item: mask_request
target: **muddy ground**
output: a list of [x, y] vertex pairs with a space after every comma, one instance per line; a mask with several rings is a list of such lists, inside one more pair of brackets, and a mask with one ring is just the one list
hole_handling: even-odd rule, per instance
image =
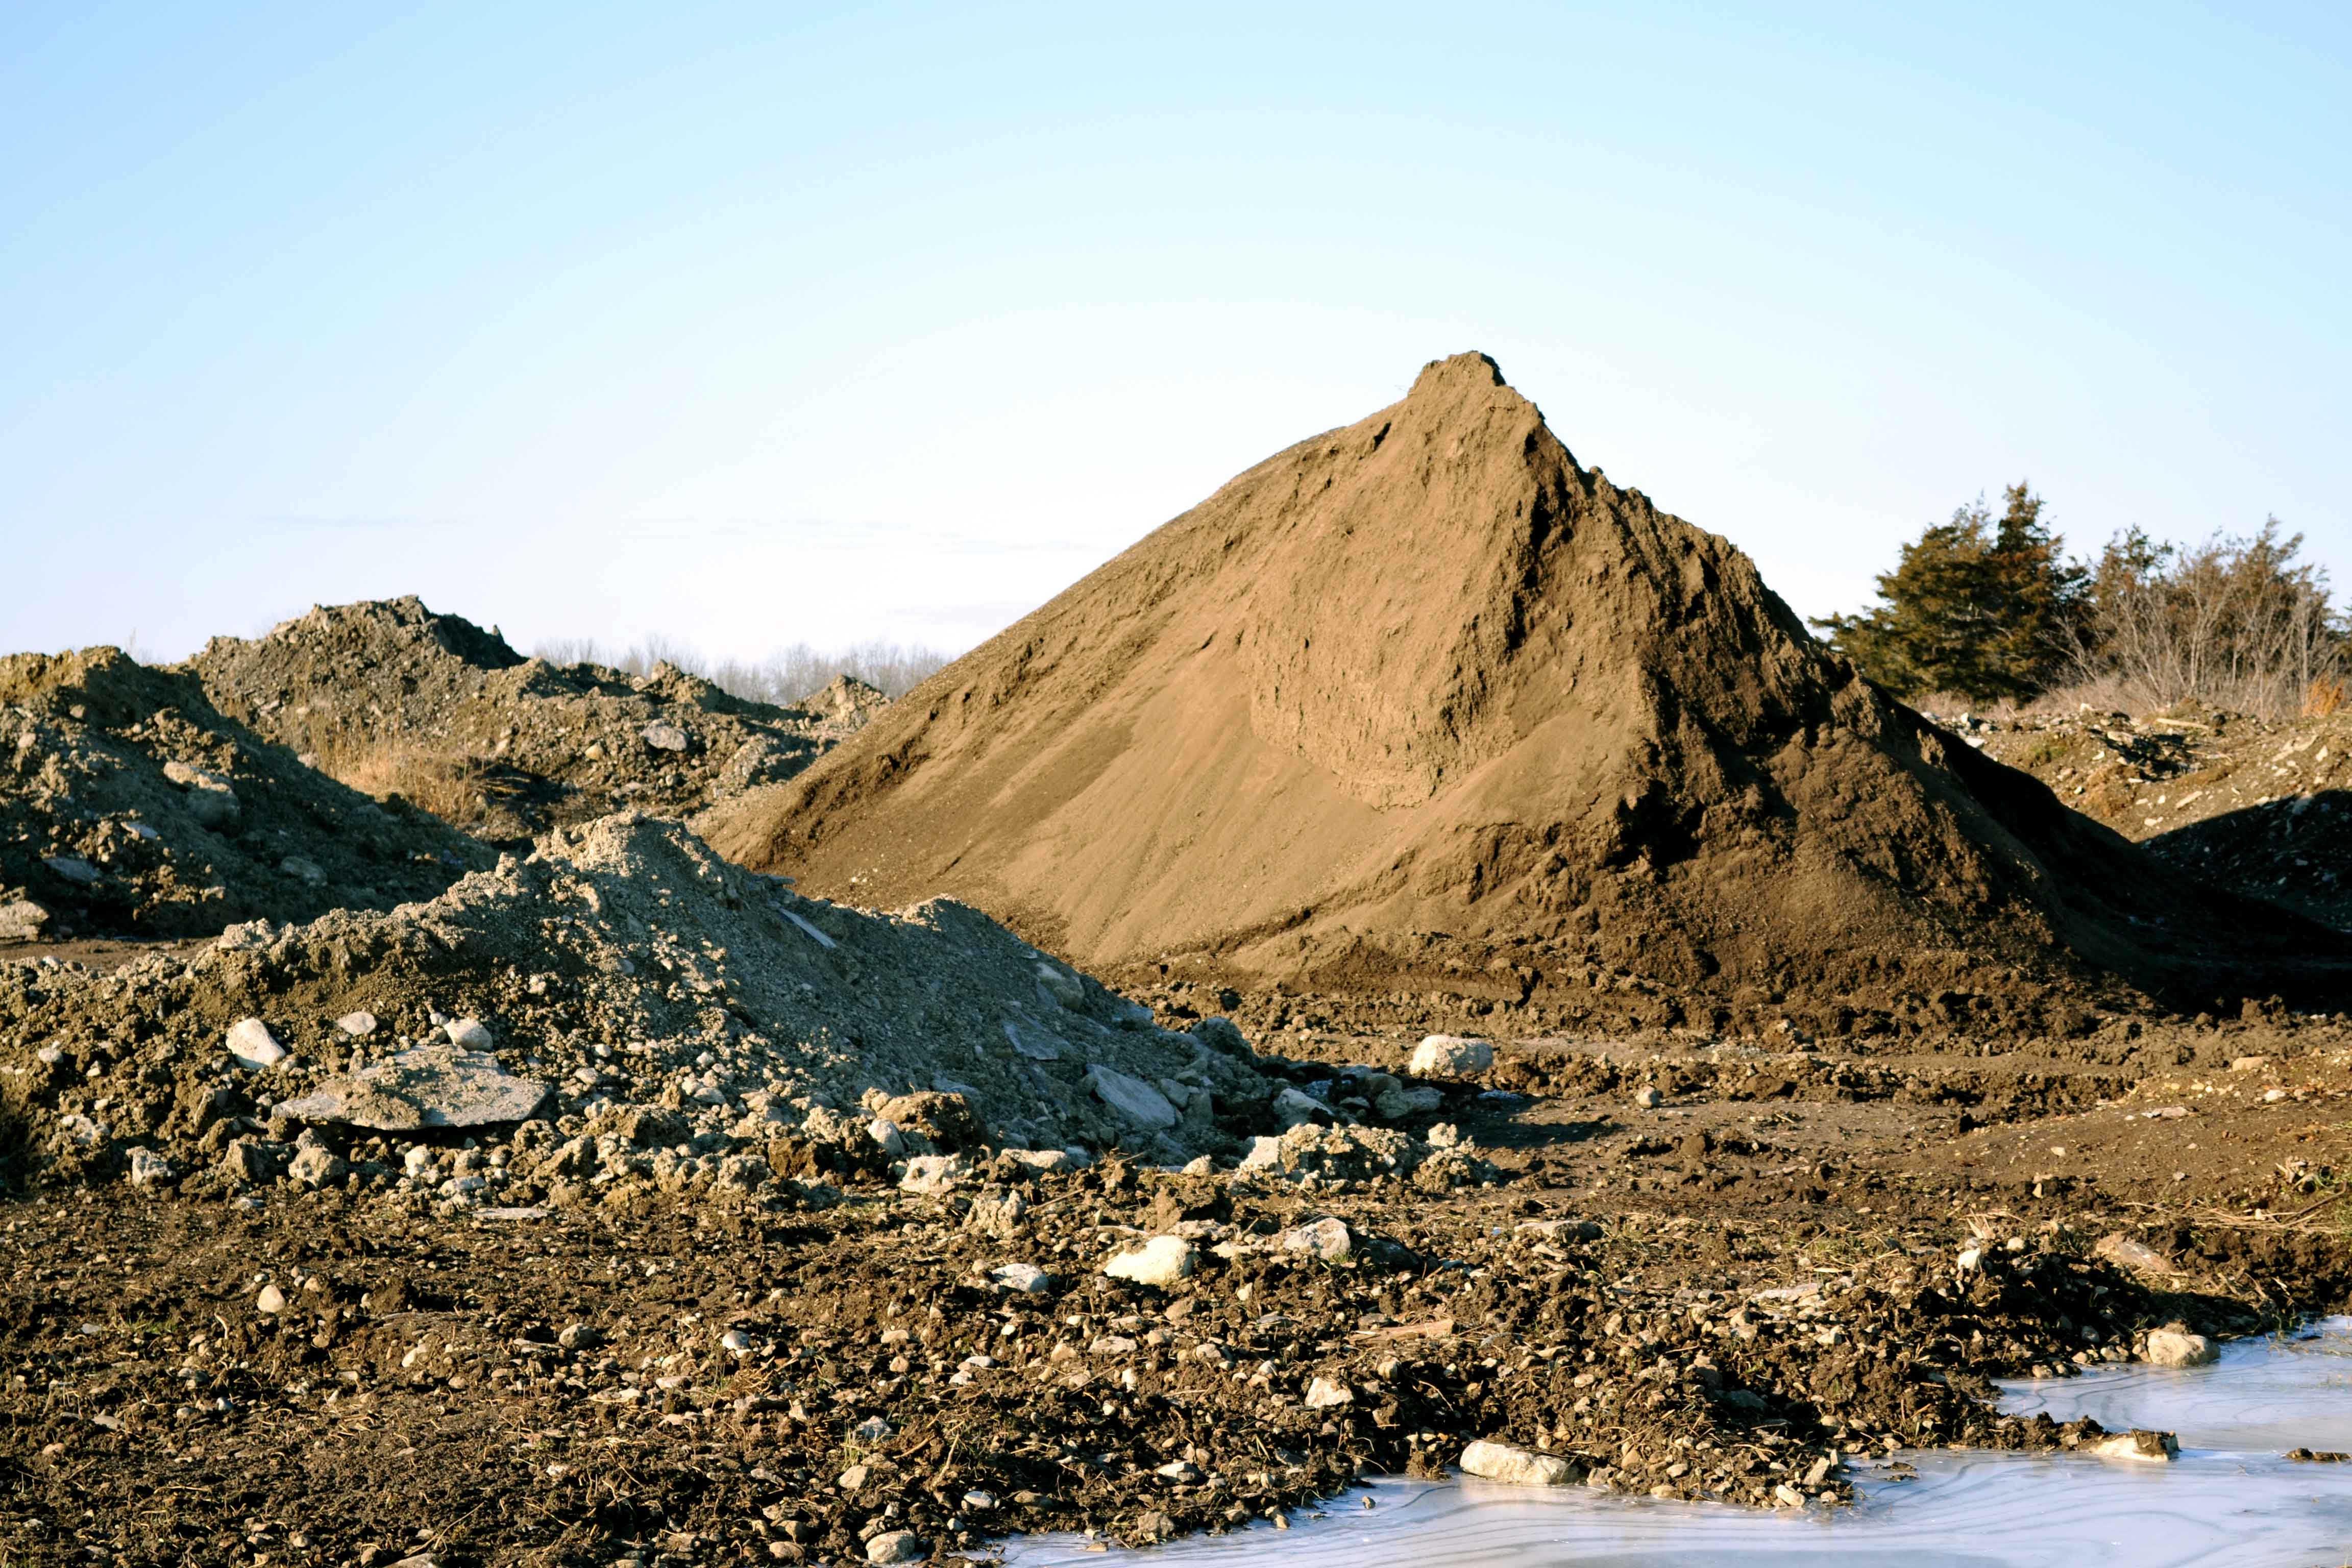
[[[981, 1558], [1008, 1531], [1075, 1529], [1129, 1542], [1310, 1508], [1361, 1472], [1431, 1470], [1487, 1436], [1560, 1456], [1587, 1484], [1769, 1506], [1834, 1507], [1850, 1493], [1845, 1458], [1934, 1444], [2079, 1447], [2097, 1433], [1994, 1416], [1986, 1380], [2144, 1355], [2151, 1329], [2243, 1334], [2352, 1303], [2344, 1179], [2352, 1131], [2352, 1032], [2337, 1020], [2134, 1026], [2089, 1041], [1908, 1040], [1879, 1049], [1673, 1037], [1505, 1041], [1494, 1068], [1448, 1089], [1433, 1136], [1475, 1151], [1445, 1176], [1382, 1174], [1375, 1159], [1297, 1146], [1276, 1169], [1172, 1172], [1117, 1162], [1054, 1173], [1001, 1157], [945, 1193], [900, 1193], [887, 1177], [803, 1169], [764, 1194], [573, 1192], [544, 1210], [452, 1209], [365, 1177], [318, 1194], [282, 1184], [234, 1203], [143, 1194], [122, 1184], [19, 1193], [0, 1214], [0, 1563], [372, 1564], [852, 1563], [897, 1551]], [[1291, 1035], [1294, 1071], [1402, 1064], [1411, 1038]], [[1103, 1260], [1167, 1233], [1190, 1239], [1195, 1271], [1164, 1288], [1103, 1278]], [[1047, 1276], [1033, 1291], [991, 1271], [1023, 1262]]]

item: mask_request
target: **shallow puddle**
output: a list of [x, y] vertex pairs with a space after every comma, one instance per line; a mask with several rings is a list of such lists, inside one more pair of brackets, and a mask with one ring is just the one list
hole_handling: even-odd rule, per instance
[[1300, 1515], [1286, 1532], [1265, 1527], [1136, 1552], [1105, 1552], [1066, 1536], [1014, 1544], [1008, 1560], [1025, 1568], [1131, 1560], [1238, 1568], [1255, 1563], [1361, 1568], [1580, 1564], [1650, 1568], [1826, 1563], [1908, 1568], [2063, 1568], [2230, 1564], [2233, 1568], [2312, 1568], [2352, 1561], [2352, 1465], [2292, 1463], [2287, 1448], [2352, 1450], [2352, 1319], [2333, 1319], [2297, 1339], [2234, 1343], [2212, 1367], [2168, 1371], [2129, 1365], [2064, 1380], [2005, 1384], [2004, 1409], [2063, 1420], [2088, 1414], [2113, 1430], [2151, 1426], [2179, 1434], [2182, 1458], [2171, 1465], [2137, 1465], [2080, 1458], [1936, 1452], [1905, 1455], [1919, 1473], [1905, 1481], [1863, 1468], [1860, 1503], [1853, 1510], [1767, 1512], [1588, 1491], [1381, 1480]]

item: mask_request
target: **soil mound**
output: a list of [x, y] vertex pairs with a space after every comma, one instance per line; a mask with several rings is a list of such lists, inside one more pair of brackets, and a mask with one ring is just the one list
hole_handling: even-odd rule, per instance
[[434, 896], [488, 856], [480, 847], [425, 813], [378, 803], [301, 764], [292, 754], [222, 716], [188, 675], [147, 668], [110, 647], [56, 656], [24, 654], [0, 658], [0, 943], [98, 936], [179, 937], [213, 934], [233, 921], [311, 919], [337, 906], [380, 908]]
[[2015, 995], [2020, 976], [2202, 998], [2217, 991], [2341, 989], [2344, 944], [2294, 915], [2208, 893], [1882, 693], [1811, 637], [1738, 551], [1578, 464], [1487, 358], [1471, 353], [1430, 364], [1403, 402], [1266, 460], [929, 681], [784, 789], [709, 819], [715, 844], [745, 863], [882, 901], [952, 891], [1094, 968], [1165, 964], [1323, 991], [1484, 993], [1507, 1006], [1536, 1000], [1571, 1020], [1598, 998], [1638, 997], [1637, 1020], [1721, 1024], [1725, 1006], [1802, 1005], [1819, 1027], [1864, 1027], [1904, 998], [1979, 989]]
[[522, 841], [549, 827], [632, 808], [686, 816], [723, 797], [787, 779], [888, 703], [863, 682], [835, 681], [804, 710], [745, 700], [666, 663], [641, 679], [592, 663], [561, 667], [520, 655], [499, 636], [456, 616], [435, 613], [415, 597], [317, 608], [257, 639], [215, 638], [188, 666], [222, 710], [373, 794], [400, 793], [491, 841]]
[[2217, 886], [2295, 910], [2341, 931], [2352, 931], [2352, 714], [2341, 712], [2283, 721], [2196, 706], [2142, 716], [2093, 710], [1990, 718], [1963, 713], [1942, 721], [1988, 754], [2042, 779], [2066, 804], [2106, 825], [2173, 867]]
[[[1228, 1023], [1181, 1034], [1154, 1027], [1150, 1011], [1048, 960], [976, 910], [942, 900], [885, 917], [794, 896], [782, 882], [730, 867], [680, 825], [628, 813], [546, 836], [532, 854], [466, 877], [436, 900], [382, 913], [337, 910], [304, 926], [234, 926], [193, 957], [154, 952], [102, 976], [71, 966], [0, 964], [0, 1089], [12, 1087], [52, 1179], [180, 1180], [229, 1192], [278, 1178], [338, 1183], [346, 1160], [451, 1200], [530, 1202], [616, 1181], [754, 1189], [778, 1176], [918, 1156], [982, 1156], [982, 1143], [1131, 1150], [1175, 1163], [1317, 1118], [1294, 1089], [1262, 1069]], [[469, 1135], [509, 1150], [458, 1164], [433, 1149]], [[394, 1158], [386, 1141], [425, 1147], [422, 1157]]]

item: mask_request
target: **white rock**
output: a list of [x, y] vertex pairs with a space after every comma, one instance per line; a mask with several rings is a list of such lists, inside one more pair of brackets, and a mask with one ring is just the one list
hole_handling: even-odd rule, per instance
[[1198, 1254], [1191, 1243], [1177, 1236], [1160, 1235], [1150, 1238], [1140, 1247], [1115, 1257], [1103, 1266], [1101, 1272], [1108, 1277], [1164, 1288], [1191, 1276], [1198, 1266]]
[[1326, 1217], [1298, 1226], [1280, 1236], [1279, 1245], [1282, 1250], [1307, 1255], [1326, 1264], [1344, 1263], [1354, 1252], [1354, 1237], [1345, 1222], [1335, 1217]]
[[901, 1191], [926, 1195], [938, 1195], [952, 1191], [970, 1172], [970, 1162], [960, 1154], [915, 1156], [907, 1161], [907, 1169], [898, 1184]]
[[413, 1177], [423, 1175], [433, 1169], [435, 1163], [435, 1150], [425, 1145], [414, 1145], [407, 1150], [404, 1158], [404, 1171], [406, 1175]]
[[1281, 1163], [1282, 1144], [1279, 1137], [1268, 1135], [1253, 1138], [1249, 1152], [1243, 1158], [1240, 1167], [1245, 1170], [1263, 1170], [1278, 1168]]
[[2165, 1463], [2179, 1458], [2179, 1445], [2174, 1433], [2138, 1429], [2107, 1436], [2086, 1447], [2084, 1451], [2097, 1457], [2135, 1462]]
[[171, 1181], [174, 1168], [167, 1158], [154, 1151], [143, 1148], [132, 1148], [128, 1154], [128, 1179], [135, 1186], [151, 1187]]
[[1464, 1473], [1507, 1484], [1557, 1486], [1571, 1484], [1575, 1478], [1574, 1468], [1561, 1457], [1539, 1453], [1516, 1445], [1490, 1440], [1476, 1440], [1465, 1447], [1458, 1464]]
[[740, 1329], [730, 1330], [719, 1341], [721, 1348], [732, 1355], [740, 1357], [749, 1354], [756, 1348], [753, 1338]]
[[364, 1010], [357, 1010], [343, 1016], [337, 1020], [337, 1027], [347, 1036], [357, 1038], [372, 1035], [378, 1026], [378, 1021], [373, 1014]]
[[1664, 1095], [1655, 1086], [1644, 1085], [1635, 1091], [1633, 1097], [1633, 1103], [1640, 1109], [1655, 1109], [1664, 1103]]
[[49, 911], [36, 902], [25, 899], [0, 903], [0, 943], [26, 942], [37, 941], [50, 919]]
[[1160, 1131], [1174, 1127], [1180, 1120], [1177, 1110], [1159, 1090], [1148, 1083], [1097, 1063], [1088, 1068], [1087, 1079], [1095, 1096], [1131, 1123], [1146, 1131]]
[[254, 1017], [247, 1017], [232, 1026], [226, 1036], [227, 1053], [242, 1067], [257, 1070], [272, 1066], [282, 1060], [287, 1053], [263, 1021]]
[[488, 1052], [495, 1044], [491, 1031], [477, 1018], [467, 1017], [456, 1020], [444, 1026], [444, 1033], [452, 1045], [463, 1050], [478, 1052]]
[[100, 876], [98, 869], [80, 857], [61, 856], [44, 858], [43, 864], [55, 874], [69, 881], [85, 886], [95, 883]]
[[893, 1160], [905, 1156], [905, 1144], [903, 1133], [895, 1122], [887, 1119], [877, 1118], [867, 1123], [866, 1131], [870, 1139], [883, 1149], [886, 1154]]
[[992, 1282], [1007, 1289], [1021, 1293], [1043, 1293], [1050, 1289], [1051, 1276], [1040, 1268], [1027, 1263], [1016, 1262], [1000, 1266], [991, 1270], [989, 1277]]
[[1956, 1270], [1962, 1273], [1977, 1270], [1981, 1267], [1983, 1250], [1980, 1247], [1961, 1250], [1956, 1257], [1955, 1263]]
[[653, 749], [675, 752], [682, 752], [688, 750], [691, 742], [687, 731], [678, 726], [666, 721], [657, 721], [646, 726], [640, 735], [645, 744]]
[[924, 1561], [929, 1554], [925, 1544], [910, 1531], [899, 1530], [880, 1533], [868, 1540], [865, 1547], [869, 1563], [880, 1564], [906, 1563]]
[[275, 1283], [263, 1286], [256, 1300], [256, 1310], [267, 1315], [274, 1315], [284, 1310], [288, 1303], [283, 1291]]
[[2167, 1367], [2185, 1367], [2210, 1364], [2218, 1358], [2218, 1351], [2205, 1335], [2159, 1328], [2148, 1333], [2146, 1347], [2146, 1360], [2151, 1364]]
[[1423, 1037], [1412, 1055], [1408, 1070], [1417, 1077], [1460, 1077], [1486, 1070], [1493, 1065], [1492, 1045], [1485, 1039], [1445, 1035], [1433, 1035]]
[[345, 1162], [323, 1146], [310, 1144], [299, 1147], [289, 1167], [289, 1175], [311, 1186], [321, 1186], [342, 1178], [346, 1172]]
[[1322, 1409], [1349, 1405], [1353, 1402], [1353, 1391], [1346, 1384], [1323, 1376], [1317, 1376], [1311, 1379], [1304, 1402], [1307, 1409]]

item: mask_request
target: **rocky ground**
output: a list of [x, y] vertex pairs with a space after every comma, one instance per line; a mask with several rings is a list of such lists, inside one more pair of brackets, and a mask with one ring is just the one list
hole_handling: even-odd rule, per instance
[[[659, 1147], [681, 1131], [570, 1096], [516, 1130], [326, 1128], [305, 1170], [222, 1161], [176, 1182], [25, 1180], [0, 1237], [13, 1254], [0, 1316], [0, 1537], [11, 1562], [664, 1564], [981, 1558], [1007, 1531], [1086, 1529], [1121, 1542], [1308, 1512], [1357, 1474], [1477, 1464], [1528, 1479], [1778, 1507], [1832, 1507], [1852, 1494], [1849, 1458], [1939, 1444], [2162, 1452], [2161, 1441], [1993, 1415], [1987, 1379], [2201, 1353], [2199, 1338], [2248, 1332], [2352, 1302], [2344, 1184], [2352, 1032], [2342, 1019], [2122, 1026], [2110, 1045], [1948, 1038], [1882, 1047], [1678, 1037], [1505, 1040], [1482, 1067], [1476, 1047], [1389, 1037], [1294, 1037], [1256, 1072], [1323, 1108], [1280, 1137], [1246, 1134], [1192, 1163], [1004, 1148], [958, 1120], [953, 1102], [867, 1109], [929, 1123], [929, 1160], [832, 1121], [768, 1137], [754, 1182]], [[235, 1115], [223, 1151], [292, 1138], [296, 1121], [257, 1104]]]
[[846, 676], [789, 709], [741, 700], [666, 663], [642, 678], [593, 664], [560, 666], [517, 653], [497, 632], [428, 608], [415, 597], [317, 608], [252, 640], [216, 637], [187, 667], [223, 711], [372, 794], [402, 793], [488, 841], [517, 847], [544, 829], [632, 808], [667, 816], [687, 816], [721, 799], [789, 778], [888, 705], [881, 691]]
[[2285, 906], [2343, 930], [2352, 925], [2352, 711], [2281, 722], [2192, 705], [2170, 712], [2140, 716], [2104, 712], [1993, 717], [1955, 712], [1936, 717], [1989, 755], [2042, 779], [2069, 805], [2095, 818], [2181, 869], [2224, 887]]

